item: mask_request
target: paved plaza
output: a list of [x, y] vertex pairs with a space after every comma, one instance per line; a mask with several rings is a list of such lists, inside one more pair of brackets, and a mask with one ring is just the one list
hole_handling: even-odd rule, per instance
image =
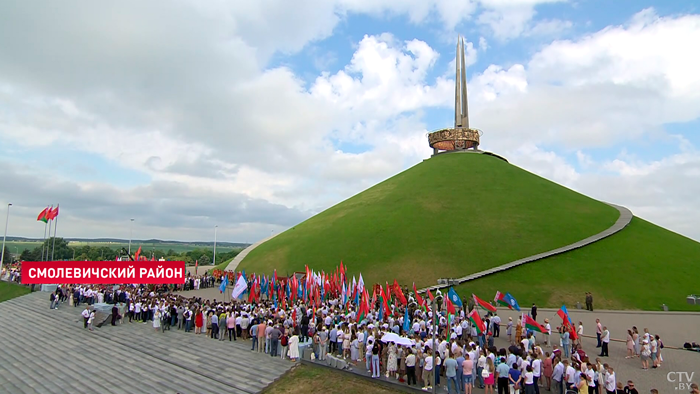
[[234, 393], [251, 394], [259, 392], [288, 370], [294, 363], [251, 352], [249, 342], [223, 342], [176, 330], [156, 332], [150, 323], [125, 323], [120, 326], [107, 325], [90, 332], [83, 328], [82, 309], [62, 304], [58, 310], [49, 310], [49, 292], [36, 292], [0, 304], [0, 340], [4, 349], [0, 353], [0, 393], [23, 394], [107, 393], [120, 394], [155, 393], [207, 394]]
[[[290, 362], [250, 352], [250, 342], [221, 342], [178, 331], [155, 332], [151, 323], [125, 323], [121, 326], [97, 328], [92, 332], [85, 331], [80, 315], [81, 309], [63, 305], [57, 310], [49, 310], [48, 293], [36, 292], [0, 304], [0, 337], [4, 348], [0, 355], [0, 393], [183, 393], [258, 393], [292, 366]], [[599, 318], [611, 331], [613, 339], [625, 339], [626, 328], [636, 325], [641, 332], [646, 327], [653, 333], [660, 335], [666, 346], [663, 352], [665, 361], [661, 369], [641, 370], [640, 359], [625, 359], [626, 348], [623, 342], [613, 342], [610, 347], [610, 356], [603, 359], [614, 367], [619, 379], [633, 379], [642, 394], [656, 387], [661, 393], [675, 392], [678, 384], [668, 381], [668, 372], [694, 373], [694, 381], [700, 382], [700, 353], [673, 349], [688, 341], [700, 341], [700, 314], [667, 312], [587, 311], [570, 310], [571, 319], [584, 322], [584, 334], [595, 334], [595, 319]], [[186, 296], [223, 299], [217, 288], [185, 292]], [[548, 318], [555, 324], [559, 321], [554, 310], [539, 310], [538, 322]], [[583, 343], [588, 354], [595, 357], [595, 338], [585, 337]], [[499, 314], [505, 322], [509, 316], [517, 319], [517, 312], [500, 310]], [[496, 347], [506, 347], [504, 328], [502, 337], [496, 339]], [[362, 366], [353, 370], [362, 375], [366, 369]]]
[[[639, 388], [646, 389], [657, 388], [661, 393], [675, 391], [676, 386], [666, 378], [669, 372], [682, 372], [695, 373], [694, 381], [700, 383], [700, 352], [672, 349], [672, 347], [682, 348], [684, 342], [700, 342], [700, 313], [672, 312], [612, 311], [590, 311], [569, 309], [570, 317], [577, 326], [580, 320], [584, 326], [583, 346], [589, 357], [595, 358], [601, 349], [596, 349], [595, 326], [595, 319], [599, 318], [602, 324], [610, 330], [612, 340], [626, 340], [626, 331], [635, 325], [642, 334], [644, 328], [648, 328], [650, 332], [660, 336], [666, 347], [663, 351], [664, 362], [661, 369], [642, 370], [640, 358], [626, 359], [626, 343], [614, 341], [610, 344], [609, 351], [610, 356], [602, 358], [603, 362], [612, 365], [620, 379], [633, 380]], [[198, 296], [207, 299], [223, 300], [224, 296], [217, 287], [181, 293], [185, 296]], [[553, 329], [562, 322], [554, 309], [539, 309], [537, 319], [541, 323], [548, 317]], [[505, 323], [510, 316], [516, 322], [520, 312], [499, 308], [499, 315]], [[503, 326], [501, 338], [495, 338], [495, 345], [499, 348], [508, 346], [505, 338], [505, 326]], [[558, 344], [559, 340], [558, 334], [554, 334], [552, 341]], [[363, 368], [358, 369], [362, 371], [367, 371]], [[529, 312], [528, 308], [522, 311]]]

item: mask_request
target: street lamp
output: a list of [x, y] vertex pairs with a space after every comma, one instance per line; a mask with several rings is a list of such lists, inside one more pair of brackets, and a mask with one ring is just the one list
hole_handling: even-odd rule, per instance
[[10, 208], [13, 204], [9, 203], [8, 202], [7, 207], [6, 222], [2, 245], [2, 250], [0, 253], [0, 272], [2, 271], [2, 267], [4, 264], [5, 245], [6, 241], [7, 232], [9, 219]]
[[132, 241], [133, 230], [133, 226], [134, 218], [131, 218], [130, 221], [130, 234], [128, 250], [128, 255], [131, 256], [130, 250]]
[[213, 254], [213, 258], [212, 265], [215, 265], [216, 263], [216, 249], [217, 237], [217, 233], [218, 225], [215, 225], [214, 244]]

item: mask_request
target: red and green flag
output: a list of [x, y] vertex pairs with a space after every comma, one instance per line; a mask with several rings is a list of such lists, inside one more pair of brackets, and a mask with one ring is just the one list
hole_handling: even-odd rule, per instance
[[480, 336], [485, 330], [485, 325], [476, 309], [474, 309], [469, 313], [468, 317], [471, 322], [475, 325], [477, 332]]
[[533, 319], [533, 318], [528, 315], [523, 314], [523, 315], [522, 319], [524, 327], [528, 330], [535, 331], [542, 333], [547, 333], [547, 330]]
[[473, 298], [476, 304], [482, 308], [486, 310], [491, 312], [495, 312], [497, 311], [496, 307], [489, 303], [479, 298], [475, 295], [473, 295]]
[[508, 307], [510, 308], [510, 304], [505, 300], [505, 295], [499, 291], [497, 291], [494, 300], [498, 305]]
[[49, 212], [51, 209], [48, 207], [43, 210], [40, 213], [37, 218], [37, 221], [43, 221], [41, 222], [47, 223], [49, 219], [48, 218], [47, 216]]

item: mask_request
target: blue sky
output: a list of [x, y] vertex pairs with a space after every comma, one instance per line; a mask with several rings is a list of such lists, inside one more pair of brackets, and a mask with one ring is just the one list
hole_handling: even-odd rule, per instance
[[[127, 217], [142, 216], [144, 238], [207, 239], [216, 224], [222, 240], [250, 242], [286, 228], [430, 156], [424, 133], [453, 123], [453, 77], [451, 68], [458, 33], [473, 45], [468, 70], [471, 125], [484, 131], [482, 147], [507, 157], [514, 164], [596, 198], [628, 206], [638, 215], [699, 240], [696, 173], [700, 173], [700, 96], [700, 56], [693, 49], [700, 40], [699, 6], [686, 1], [635, 1], [477, 0], [456, 4], [463, 9], [444, 9], [445, 0], [311, 0], [300, 5], [273, 0], [266, 4], [230, 2], [204, 3], [155, 1], [141, 8], [122, 2], [109, 10], [87, 3], [80, 15], [56, 5], [47, 16], [36, 14], [29, 4], [0, 4], [0, 160], [6, 170], [1, 181], [16, 187], [0, 189], [0, 202], [13, 201], [17, 220], [10, 233], [25, 236], [36, 233], [31, 221], [37, 208], [61, 199], [67, 236], [110, 236]], [[93, 212], [108, 209], [110, 217], [95, 218]], [[125, 34], [121, 20], [130, 20], [130, 34]], [[27, 23], [37, 28], [26, 34]], [[666, 190], [663, 199], [655, 191]]]

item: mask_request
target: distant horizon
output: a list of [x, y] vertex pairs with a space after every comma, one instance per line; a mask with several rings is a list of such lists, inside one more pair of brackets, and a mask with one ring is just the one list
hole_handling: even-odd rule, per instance
[[[168, 240], [152, 238], [147, 239], [132, 239], [130, 243], [150, 243], [155, 242], [167, 244], [168, 243], [203, 244], [213, 244], [215, 241], [197, 241], [189, 240], [185, 241], [179, 240]], [[92, 238], [72, 237], [57, 237], [70, 241], [99, 242], [128, 243], [130, 239], [103, 237]], [[20, 242], [24, 241], [29, 242], [39, 242], [43, 240], [43, 238], [37, 238], [18, 236], [12, 236], [8, 234], [7, 239], [8, 242]], [[253, 243], [245, 242], [222, 241], [216, 240], [217, 245], [224, 245], [228, 244], [233, 245], [250, 245]]]

